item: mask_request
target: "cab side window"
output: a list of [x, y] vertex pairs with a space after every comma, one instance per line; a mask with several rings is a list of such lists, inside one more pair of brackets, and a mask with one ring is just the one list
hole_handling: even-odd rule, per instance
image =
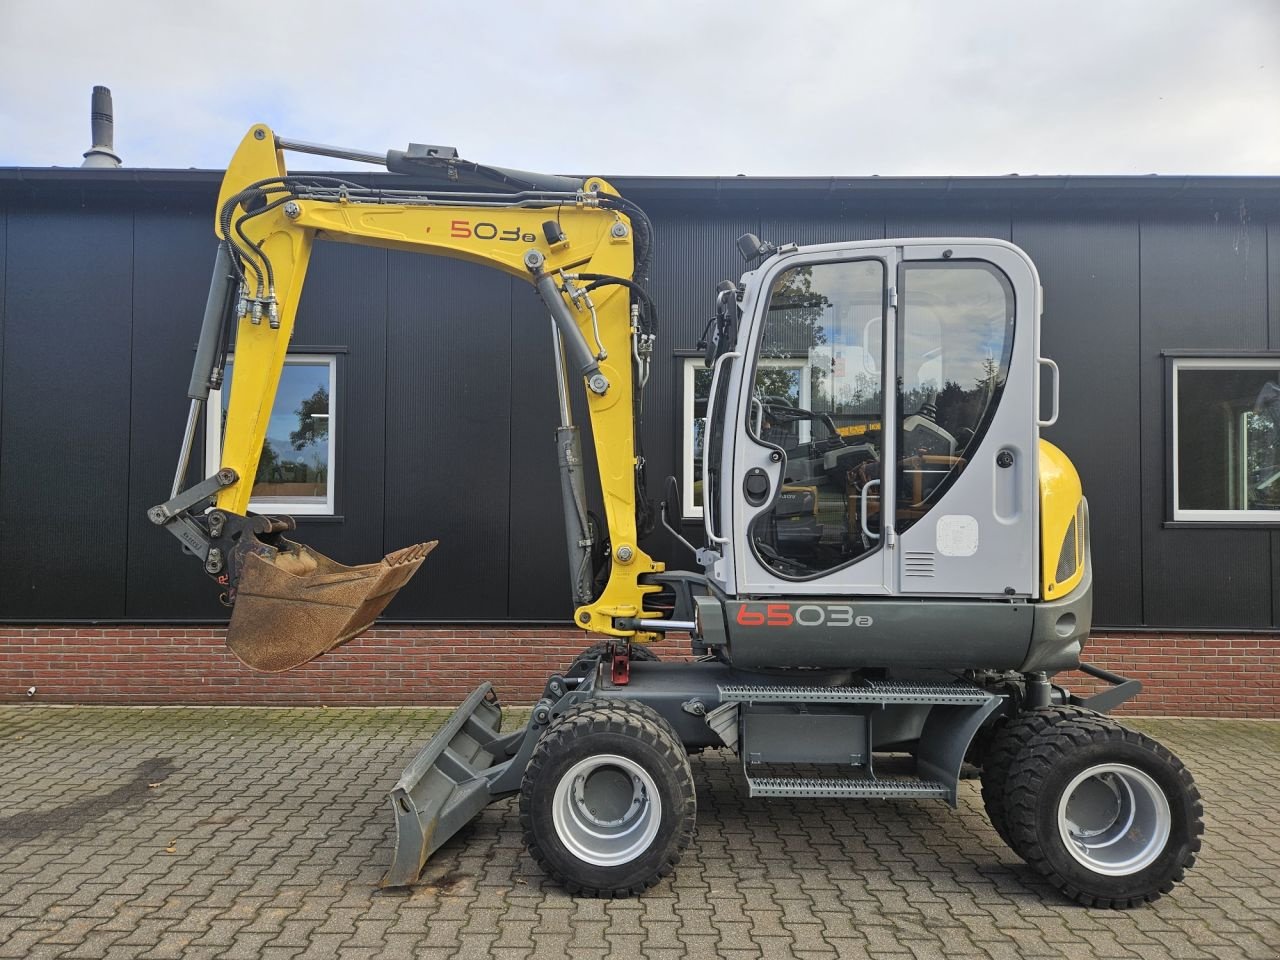
[[748, 428], [755, 438], [779, 448], [785, 457], [782, 485], [771, 508], [756, 518], [751, 529], [751, 543], [760, 561], [784, 577], [802, 578], [818, 576], [855, 560], [876, 547], [878, 539], [866, 536], [859, 511], [861, 485], [879, 473], [870, 466], [879, 462], [884, 398], [882, 370], [885, 268], [879, 259], [797, 266], [781, 273], [773, 284], [754, 366]]
[[897, 486], [896, 528], [905, 530], [926, 514], [970, 462], [995, 411], [1007, 377], [1013, 342], [1015, 303], [1012, 288], [1006, 276], [991, 264], [974, 261], [907, 262], [902, 268], [903, 297], [899, 323], [899, 468]]

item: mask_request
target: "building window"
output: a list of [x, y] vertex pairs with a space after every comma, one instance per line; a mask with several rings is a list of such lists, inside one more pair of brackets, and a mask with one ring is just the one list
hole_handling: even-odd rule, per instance
[[[700, 357], [683, 359], [683, 418], [681, 491], [683, 516], [690, 519], [702, 518], [702, 463], [704, 430], [707, 401], [711, 380], [711, 370], [705, 366], [704, 358]], [[761, 369], [757, 376], [768, 388], [767, 392], [778, 402], [803, 409], [809, 409], [812, 378], [809, 374], [809, 364], [804, 358], [761, 358], [758, 365]], [[808, 442], [809, 423], [799, 423], [796, 429], [802, 432], [801, 441]], [[753, 408], [753, 416], [758, 416], [761, 409], [758, 403]]]
[[[271, 415], [253, 487], [250, 509], [256, 512], [325, 515], [334, 514], [335, 425], [333, 416], [336, 381], [336, 357], [291, 355], [286, 360]], [[220, 417], [207, 417], [206, 458], [209, 474], [221, 461], [221, 445], [233, 373], [233, 358], [228, 358], [223, 389], [211, 392], [207, 410], [220, 410]]]
[[683, 515], [687, 518], [698, 518], [702, 516], [702, 464], [705, 418], [712, 371], [706, 367], [703, 358], [684, 358], [683, 365], [683, 417], [681, 494]]
[[1181, 358], [1170, 360], [1172, 408], [1172, 499], [1174, 521], [1207, 521], [1280, 522], [1280, 355], [1272, 358]]

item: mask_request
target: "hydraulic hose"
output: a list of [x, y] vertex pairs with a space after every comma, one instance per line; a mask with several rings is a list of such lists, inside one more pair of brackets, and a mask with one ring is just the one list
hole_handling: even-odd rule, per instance
[[627, 287], [644, 304], [646, 321], [644, 333], [653, 333], [657, 325], [657, 316], [656, 305], [646, 290], [637, 282], [625, 278], [591, 273], [580, 273], [575, 275], [580, 279], [588, 281], [589, 285], [585, 289], [589, 292], [598, 288], [611, 285], [619, 285]]
[[606, 207], [620, 209], [627, 213], [633, 220], [633, 225], [638, 223], [641, 228], [637, 231], [638, 247], [636, 262], [636, 274], [642, 284], [648, 277], [648, 270], [652, 261], [654, 242], [654, 232], [651, 220], [641, 207], [626, 198], [612, 194], [599, 194], [600, 202]]

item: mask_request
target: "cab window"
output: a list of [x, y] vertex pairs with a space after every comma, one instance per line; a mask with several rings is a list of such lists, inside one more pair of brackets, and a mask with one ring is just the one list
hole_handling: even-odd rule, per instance
[[782, 272], [772, 285], [754, 366], [748, 428], [754, 438], [778, 448], [784, 455], [783, 481], [771, 508], [756, 518], [750, 532], [752, 546], [761, 562], [783, 577], [816, 577], [858, 559], [878, 546], [878, 537], [867, 534], [860, 510], [862, 487], [877, 473], [867, 465], [879, 463], [884, 397], [882, 370], [885, 268], [879, 259], [797, 266]]
[[976, 261], [937, 261], [902, 265], [903, 291], [899, 327], [899, 467], [897, 485], [896, 529], [903, 532], [927, 513], [970, 462], [996, 410], [1007, 377], [1013, 342], [1015, 303], [1012, 287], [1005, 275], [991, 264]]

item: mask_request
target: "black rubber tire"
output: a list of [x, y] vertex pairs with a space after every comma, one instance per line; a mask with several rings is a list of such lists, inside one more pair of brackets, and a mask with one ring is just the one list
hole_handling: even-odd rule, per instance
[[678, 741], [678, 737], [668, 722], [655, 710], [642, 702], [635, 700], [599, 696], [574, 704], [552, 720], [553, 726], [588, 712], [596, 711], [607, 705], [615, 713], [625, 713], [639, 718], [652, 719], [656, 718], [672, 737]]
[[1063, 705], [1027, 711], [1016, 716], [998, 721], [987, 743], [981, 759], [981, 796], [991, 824], [1004, 842], [1012, 848], [1014, 843], [1007, 826], [1008, 780], [1010, 770], [1019, 753], [1032, 738], [1057, 723], [1069, 718], [1093, 718], [1110, 723], [1115, 722], [1101, 714], [1081, 707]]
[[[1029, 865], [1070, 898], [1084, 906], [1123, 909], [1151, 902], [1171, 891], [1195, 862], [1203, 831], [1201, 798], [1190, 773], [1174, 754], [1149, 737], [1099, 716], [1064, 716], [1029, 739], [1013, 763], [1008, 782], [1006, 821], [1013, 847]], [[1111, 876], [1090, 869], [1070, 854], [1058, 828], [1058, 809], [1062, 792], [1079, 772], [1099, 763], [1122, 763], [1149, 776], [1167, 798], [1171, 818], [1169, 838], [1162, 851], [1148, 867], [1127, 876]]]
[[[546, 874], [573, 893], [602, 898], [625, 897], [638, 894], [672, 873], [694, 835], [696, 824], [696, 800], [691, 767], [684, 748], [667, 723], [654, 711], [642, 703], [593, 699], [574, 706], [541, 737], [523, 777], [519, 805], [523, 839], [532, 857]], [[578, 762], [601, 752], [622, 756], [641, 766], [653, 780], [662, 805], [657, 832], [647, 850], [631, 860], [615, 866], [599, 866], [577, 858], [559, 838], [553, 819], [554, 793], [562, 777]]]

